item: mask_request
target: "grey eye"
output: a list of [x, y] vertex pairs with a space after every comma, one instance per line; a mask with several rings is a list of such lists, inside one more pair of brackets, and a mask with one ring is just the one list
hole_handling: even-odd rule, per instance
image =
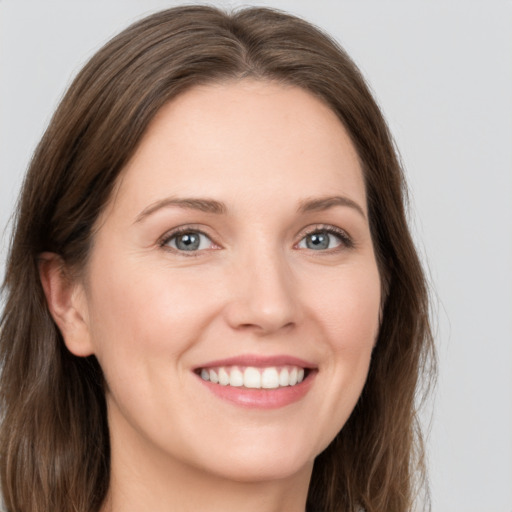
[[196, 250], [200, 244], [200, 240], [198, 235], [193, 233], [188, 234], [184, 234], [176, 237], [176, 247], [180, 250]]
[[330, 240], [330, 235], [326, 233], [317, 233], [306, 236], [306, 246], [310, 249], [328, 249]]
[[199, 232], [189, 231], [191, 232], [181, 233], [170, 237], [166, 244], [172, 248], [176, 249], [180, 251], [195, 251], [199, 250], [206, 249], [211, 246], [211, 240], [204, 234]]
[[313, 233], [308, 234], [301, 240], [299, 244], [299, 248], [305, 248], [313, 250], [322, 250], [331, 249], [343, 244], [340, 236], [336, 234], [323, 230], [325, 231], [317, 231]]

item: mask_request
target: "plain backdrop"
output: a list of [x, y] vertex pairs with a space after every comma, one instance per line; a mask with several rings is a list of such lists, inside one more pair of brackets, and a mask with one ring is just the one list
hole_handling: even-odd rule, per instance
[[[403, 1], [379, 0], [273, 0], [255, 1], [252, 5], [269, 5], [301, 15], [331, 33], [346, 48], [365, 74], [388, 120], [401, 153], [411, 189], [411, 224], [433, 286], [440, 373], [434, 401], [424, 415], [425, 428], [431, 427], [428, 446], [433, 512], [512, 512], [512, 2], [503, 0]], [[56, 1], [0, 0], [0, 227], [3, 231], [0, 271], [4, 270], [9, 218], [29, 158], [65, 88], [84, 62], [110, 37], [140, 16], [181, 2], [149, 0]], [[211, 2], [232, 8], [241, 2]]]

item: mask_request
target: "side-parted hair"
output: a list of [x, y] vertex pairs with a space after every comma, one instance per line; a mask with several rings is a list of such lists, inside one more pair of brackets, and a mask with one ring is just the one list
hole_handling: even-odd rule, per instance
[[417, 419], [418, 392], [434, 372], [435, 355], [429, 321], [428, 291], [422, 269], [408, 229], [406, 215], [407, 198], [403, 174], [388, 128], [357, 67], [336, 43], [317, 28], [296, 17], [266, 8], [250, 8], [228, 13], [208, 6], [183, 6], [162, 11], [137, 22], [106, 44], [81, 70], [61, 102], [35, 152], [19, 200], [2, 293], [5, 305], [0, 324], [0, 416], [0, 478], [6, 509], [10, 512], [98, 512], [109, 488], [110, 452], [103, 374], [95, 357], [80, 358], [69, 353], [48, 309], [38, 271], [40, 253], [48, 251], [58, 254], [74, 275], [80, 275], [90, 253], [95, 222], [111, 196], [118, 177], [133, 154], [152, 119], [162, 106], [193, 86], [248, 78], [297, 86], [313, 94], [332, 109], [346, 129], [359, 156], [366, 186], [370, 228], [383, 284], [382, 322], [364, 390], [349, 420], [331, 444], [315, 461], [307, 502], [308, 512], [410, 512], [418, 490], [426, 486], [423, 442]]

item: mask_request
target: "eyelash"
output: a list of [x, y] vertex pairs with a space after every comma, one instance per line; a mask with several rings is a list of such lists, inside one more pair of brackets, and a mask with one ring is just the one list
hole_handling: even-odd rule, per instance
[[173, 239], [181, 235], [194, 233], [204, 235], [214, 243], [210, 236], [203, 231], [197, 228], [190, 226], [182, 226], [171, 231], [167, 233], [159, 240], [158, 245], [163, 249], [170, 252], [175, 253], [182, 255], [186, 257], [197, 257], [201, 255], [201, 251], [181, 251], [167, 246], [168, 243]]
[[[303, 233], [298, 243], [293, 246], [296, 247], [305, 237], [320, 233], [325, 233], [336, 236], [341, 241], [340, 246], [330, 249], [323, 250], [318, 252], [331, 254], [336, 253], [344, 249], [351, 249], [355, 245], [351, 237], [343, 230], [331, 225], [317, 225]], [[204, 235], [215, 244], [211, 237], [202, 230], [189, 226], [184, 226], [175, 229], [170, 232], [165, 234], [158, 242], [159, 247], [170, 252], [177, 253], [186, 257], [197, 257], [201, 255], [202, 250], [190, 251], [191, 252], [177, 250], [166, 246], [171, 240], [181, 235], [193, 233]]]
[[306, 237], [318, 233], [325, 233], [336, 236], [341, 242], [340, 246], [332, 249], [328, 249], [321, 252], [332, 254], [333, 252], [337, 252], [344, 249], [350, 249], [354, 247], [354, 242], [350, 236], [343, 230], [334, 226], [330, 225], [316, 225], [315, 227], [305, 232], [301, 237], [299, 243]]

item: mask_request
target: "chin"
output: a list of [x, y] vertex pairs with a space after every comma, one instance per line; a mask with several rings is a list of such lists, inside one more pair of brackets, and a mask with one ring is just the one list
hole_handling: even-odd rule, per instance
[[219, 476], [229, 480], [248, 483], [253, 482], [276, 481], [286, 479], [303, 472], [310, 473], [317, 450], [312, 451], [310, 447], [302, 447], [297, 443], [270, 442], [262, 436], [263, 442], [256, 442], [239, 449], [234, 445], [221, 454], [210, 454], [214, 457], [215, 465], [209, 469]]

